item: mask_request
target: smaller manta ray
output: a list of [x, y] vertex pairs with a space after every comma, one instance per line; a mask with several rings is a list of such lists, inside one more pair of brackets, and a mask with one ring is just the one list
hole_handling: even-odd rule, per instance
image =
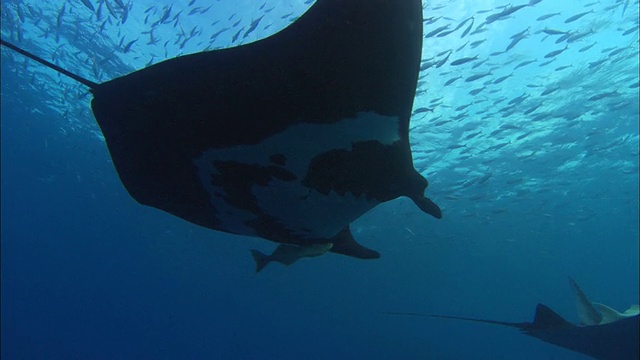
[[292, 264], [301, 258], [306, 257], [314, 257], [323, 255], [332, 248], [333, 244], [331, 243], [325, 243], [321, 244], [315, 244], [304, 246], [281, 244], [275, 249], [271, 255], [267, 255], [257, 250], [253, 249], [251, 251], [253, 257], [256, 263], [256, 272], [259, 272], [271, 262], [274, 261], [279, 262], [287, 266]]
[[[598, 323], [590, 325], [574, 325], [543, 304], [537, 304], [536, 310], [533, 322], [511, 322], [454, 316], [414, 313], [388, 312], [385, 314], [415, 316], [449, 319], [495, 324], [519, 329], [522, 333], [539, 339], [545, 342], [601, 360], [627, 360], [638, 359], [639, 353], [639, 339], [640, 319], [636, 306], [621, 314], [605, 305], [601, 305], [605, 308]], [[598, 318], [593, 314], [586, 316], [583, 300], [578, 300], [578, 312], [583, 322], [587, 319]], [[577, 297], [587, 300], [582, 291], [576, 292], [577, 284], [570, 278], [570, 283]], [[608, 314], [609, 310], [615, 314]]]
[[638, 315], [640, 312], [637, 304], [630, 306], [625, 312], [621, 313], [606, 305], [599, 303], [590, 301], [573, 279], [569, 277], [570, 284], [575, 296], [577, 312], [582, 325], [587, 326], [602, 325], [614, 322]]
[[[277, 243], [304, 247], [332, 243], [329, 251], [361, 259], [374, 259], [380, 256], [378, 252], [361, 245], [353, 238], [348, 226], [362, 215], [380, 204], [401, 197], [410, 198], [420, 210], [437, 218], [442, 216], [441, 209], [424, 194], [429, 182], [414, 168], [409, 140], [409, 124], [418, 78], [422, 48], [422, 2], [418, 0], [319, 0], [296, 21], [274, 35], [246, 45], [176, 57], [99, 84], [83, 78], [3, 40], [0, 44], [16, 51], [87, 86], [93, 95], [91, 106], [121, 181], [131, 196], [139, 203], [159, 209], [195, 224], [227, 233], [264, 238]], [[276, 250], [271, 259], [279, 262], [282, 250]]]

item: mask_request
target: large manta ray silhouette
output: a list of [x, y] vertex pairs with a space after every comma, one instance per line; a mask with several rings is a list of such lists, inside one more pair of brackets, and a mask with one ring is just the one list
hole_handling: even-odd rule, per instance
[[408, 138], [409, 121], [417, 83], [422, 47], [422, 9], [420, 0], [319, 0], [300, 19], [271, 37], [246, 45], [174, 58], [101, 84], [91, 82], [6, 42], [1, 43], [89, 87], [94, 96], [91, 104], [94, 115], [102, 131], [119, 177], [131, 196], [140, 203], [160, 209], [193, 223], [223, 232], [259, 237], [279, 243], [299, 245], [332, 244], [330, 251], [364, 259], [378, 258], [379, 253], [359, 245], [352, 236], [348, 225], [378, 204], [403, 196], [409, 197], [423, 211], [440, 219], [440, 208], [423, 195], [429, 182], [414, 169]]
[[575, 295], [578, 313], [582, 324], [573, 324], [563, 318], [548, 307], [542, 304], [537, 304], [533, 322], [510, 322], [455, 316], [401, 312], [385, 312], [388, 314], [450, 319], [494, 324], [518, 329], [523, 333], [549, 343], [601, 360], [629, 360], [638, 359], [640, 355], [639, 337], [640, 327], [640, 319], [636, 305], [622, 314], [602, 304], [590, 302], [572, 278], [568, 278]]

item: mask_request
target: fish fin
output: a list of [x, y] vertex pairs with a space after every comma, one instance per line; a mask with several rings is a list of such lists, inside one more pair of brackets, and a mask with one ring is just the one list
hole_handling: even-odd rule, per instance
[[256, 263], [256, 273], [261, 271], [270, 261], [268, 256], [265, 254], [257, 250], [253, 249], [250, 249], [251, 253]]
[[438, 219], [442, 218], [442, 213], [440, 207], [427, 197], [421, 196], [415, 196], [410, 198], [416, 205], [419, 209], [428, 214]]
[[536, 310], [533, 323], [531, 329], [547, 329], [568, 328], [574, 326], [551, 309], [545, 305], [539, 303], [536, 308]]
[[341, 231], [333, 238], [328, 240], [334, 244], [329, 251], [362, 259], [376, 259], [380, 257], [380, 254], [376, 251], [365, 247], [356, 242], [352, 235], [348, 226]]

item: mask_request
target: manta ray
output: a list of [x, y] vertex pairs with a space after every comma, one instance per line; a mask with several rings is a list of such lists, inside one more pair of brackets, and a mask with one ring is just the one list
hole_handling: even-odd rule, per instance
[[640, 313], [638, 304], [632, 305], [622, 313], [606, 305], [595, 302], [591, 302], [578, 285], [571, 277], [568, 277], [576, 302], [576, 307], [581, 324], [585, 326], [602, 325], [618, 321], [635, 316], [637, 317]]
[[640, 350], [639, 343], [640, 317], [637, 304], [622, 314], [601, 303], [605, 310], [601, 313], [592, 304], [580, 289], [573, 279], [569, 278], [570, 284], [576, 296], [577, 309], [582, 324], [573, 324], [563, 318], [544, 304], [537, 304], [533, 322], [511, 322], [465, 317], [431, 314], [396, 312], [389, 312], [385, 314], [416, 316], [459, 320], [486, 323], [510, 327], [518, 329], [523, 333], [549, 343], [601, 360], [627, 360], [638, 359]]
[[269, 37], [246, 45], [177, 57], [99, 84], [76, 75], [3, 40], [2, 44], [85, 85], [93, 95], [91, 108], [104, 137], [119, 178], [130, 195], [139, 203], [159, 209], [192, 223], [223, 232], [263, 238], [278, 243], [304, 247], [326, 243], [329, 251], [363, 259], [379, 258], [379, 253], [355, 242], [349, 224], [379, 204], [401, 197], [408, 197], [424, 212], [438, 218], [442, 217], [441, 209], [424, 194], [429, 182], [414, 168], [409, 142], [409, 123], [416, 89], [422, 49], [422, 5], [420, 0], [318, 0], [306, 13], [286, 28]]

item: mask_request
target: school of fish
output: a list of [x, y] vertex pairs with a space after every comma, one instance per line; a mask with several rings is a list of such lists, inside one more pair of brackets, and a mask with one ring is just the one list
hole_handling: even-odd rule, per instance
[[[571, 216], [574, 222], [589, 220], [598, 214], [597, 200], [609, 197], [630, 197], [630, 192], [615, 193], [605, 189], [598, 193], [581, 194], [578, 186], [594, 180], [603, 171], [617, 175], [616, 181], [638, 183], [638, 0], [603, 0], [572, 2], [571, 12], [552, 0], [474, 2], [450, 0], [423, 3], [424, 31], [423, 55], [410, 132], [415, 165], [434, 183], [432, 195], [448, 213], [481, 219], [497, 218], [526, 199], [527, 209], [521, 216], [544, 216], [578, 196], [594, 202]], [[117, 0], [66, 0], [43, 2], [16, 0], [2, 2], [2, 37], [98, 83], [172, 57], [195, 52], [235, 46], [257, 40], [275, 32], [297, 19], [314, 0], [243, 2], [193, 0], [172, 3]], [[21, 87], [3, 88], [3, 97], [17, 99], [27, 93], [38, 104], [33, 113], [58, 114], [61, 131], [101, 135], [90, 114], [86, 89], [10, 51], [2, 49], [2, 60], [21, 80]]]

